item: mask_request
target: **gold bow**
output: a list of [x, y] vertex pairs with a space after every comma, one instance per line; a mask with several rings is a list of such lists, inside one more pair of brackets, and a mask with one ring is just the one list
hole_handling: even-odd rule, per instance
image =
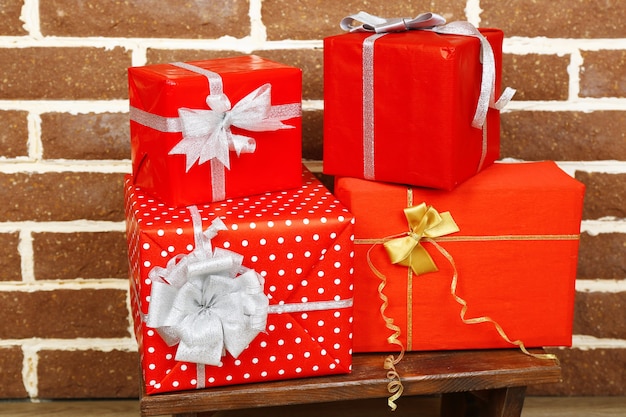
[[404, 212], [408, 222], [410, 230], [405, 236], [395, 238], [383, 243], [392, 263], [410, 267], [416, 275], [438, 271], [438, 269], [431, 257], [424, 247], [420, 243], [421, 238], [435, 238], [457, 232], [460, 230], [449, 212], [438, 213], [432, 206], [427, 206], [425, 202], [415, 206], [405, 208]]

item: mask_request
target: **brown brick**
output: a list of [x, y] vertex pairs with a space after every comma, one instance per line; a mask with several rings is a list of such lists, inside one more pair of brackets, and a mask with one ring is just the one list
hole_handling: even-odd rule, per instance
[[131, 63], [131, 52], [118, 47], [108, 50], [103, 48], [35, 47], [33, 48], [0, 48], [0, 74], [3, 74], [0, 84], [0, 96], [4, 99], [16, 100], [23, 99], [122, 99], [127, 97], [127, 68]]
[[302, 130], [303, 128], [302, 149], [303, 159], [312, 160], [322, 160], [323, 142], [323, 111], [314, 110], [316, 111], [304, 111], [303, 113]]
[[138, 367], [139, 359], [137, 353], [114, 350], [105, 352], [92, 350], [78, 351], [79, 350], [65, 351], [46, 350], [39, 352], [38, 373], [38, 393], [40, 398], [45, 399], [117, 398], [137, 398], [139, 394], [139, 376]]
[[569, 80], [567, 69], [569, 62], [569, 56], [531, 54], [525, 55], [503, 54], [502, 85], [506, 87], [516, 88], [515, 100], [564, 100], [568, 98]]
[[0, 130], [0, 158], [12, 158], [28, 156], [27, 138], [28, 140], [27, 112], [21, 111], [0, 111], [0, 126], [3, 126]]
[[577, 349], [550, 349], [549, 351], [557, 355], [561, 363], [563, 381], [561, 383], [530, 386], [527, 391], [527, 395], [603, 396], [621, 396], [626, 395], [626, 377], [625, 373], [626, 367], [626, 349], [591, 349], [587, 350]]
[[228, 35], [238, 38], [246, 36], [250, 33], [249, 2], [245, 0], [200, 1], [184, 0], [145, 0], [140, 2], [107, 0], [48, 0], [40, 3], [41, 31], [45, 36], [92, 36], [166, 38], [215, 38]]
[[626, 97], [626, 51], [622, 50], [605, 50], [603, 51], [582, 51], [583, 64], [580, 70], [580, 97], [618, 97], [622, 98]]
[[45, 174], [29, 173], [0, 174], [0, 188], [3, 192], [4, 204], [0, 205], [0, 219], [7, 221], [66, 221], [79, 219], [120, 221], [124, 219], [123, 206], [123, 174], [117, 173], [59, 172], [50, 172]]
[[597, 219], [609, 216], [620, 218], [626, 217], [626, 206], [624, 203], [626, 200], [626, 174], [612, 174], [576, 171], [575, 177], [586, 185], [584, 209], [583, 210], [583, 219]]
[[147, 65], [166, 63], [205, 60], [211, 59], [232, 57], [244, 55], [242, 52], [230, 50], [209, 50], [177, 49], [155, 49], [151, 48], [146, 51]]
[[3, 0], [0, 4], [0, 36], [22, 36], [27, 34], [26, 30], [23, 27], [24, 22], [20, 20], [21, 11], [24, 1], [22, 0]]
[[20, 399], [28, 397], [26, 390], [23, 383], [22, 371], [23, 355], [22, 350], [18, 347], [2, 347], [0, 350], [0, 399]]
[[84, 289], [80, 290], [57, 290], [28, 292], [24, 291], [0, 292], [0, 309], [3, 319], [3, 326], [0, 326], [0, 339], [21, 339], [34, 337], [71, 339], [76, 338], [106, 338], [125, 337], [129, 336], [128, 312], [126, 302], [127, 292], [123, 290], [107, 289]]
[[42, 133], [43, 155], [45, 159], [72, 159], [95, 160], [108, 159], [113, 160], [130, 159], [130, 140], [128, 114], [116, 113], [93, 114], [95, 113], [73, 115], [65, 113], [46, 113], [41, 115], [42, 125]]
[[626, 339], [626, 315], [623, 313], [626, 309], [626, 292], [611, 293], [603, 292], [580, 292], [576, 294], [576, 302], [574, 322], [574, 334], [588, 335], [600, 338]]
[[620, 111], [597, 111], [588, 113], [572, 111], [565, 112], [535, 111], [516, 111], [501, 114], [501, 156], [518, 158], [526, 160], [586, 161], [593, 160], [626, 160], [626, 112]]
[[449, 0], [430, 0], [428, 10], [420, 10], [410, 2], [393, 2], [382, 0], [369, 1], [365, 4], [361, 1], [354, 0], [342, 1], [325, 1], [321, 7], [318, 0], [264, 0], [262, 9], [263, 21], [267, 30], [267, 36], [269, 40], [296, 39], [300, 40], [311, 39], [321, 39], [327, 36], [342, 33], [338, 23], [345, 17], [356, 13], [361, 10], [383, 17], [413, 17], [422, 12], [433, 11], [443, 15], [448, 21], [465, 20], [465, 2]]
[[[317, 100], [323, 98], [323, 75], [322, 62], [323, 56], [321, 49], [307, 50], [270, 50], [254, 51], [251, 53], [267, 59], [302, 69], [303, 73], [302, 88], [302, 95], [304, 100]], [[198, 60], [220, 58], [242, 55], [242, 53], [235, 51], [210, 51], [188, 50], [158, 50], [150, 49], [147, 53], [149, 64], [169, 62]]]
[[34, 271], [36, 280], [88, 278], [127, 278], [128, 274], [127, 250], [125, 232], [86, 232], [84, 233], [33, 233]]
[[616, 233], [606, 233], [595, 235], [591, 235], [587, 233], [582, 233], [580, 243], [578, 270], [577, 277], [581, 279], [623, 279], [626, 268], [626, 234]]
[[13, 233], [0, 233], [0, 281], [17, 281], [21, 280], [21, 258], [18, 251], [19, 237], [19, 233], [15, 232]]
[[592, 2], [584, 0], [525, 1], [508, 2], [505, 6], [498, 0], [480, 0], [480, 6], [482, 10], [480, 26], [502, 28], [507, 36], [519, 36], [532, 37], [543, 36], [551, 38], [623, 38], [624, 34], [622, 19], [616, 17], [626, 15], [626, 3], [620, 1]]

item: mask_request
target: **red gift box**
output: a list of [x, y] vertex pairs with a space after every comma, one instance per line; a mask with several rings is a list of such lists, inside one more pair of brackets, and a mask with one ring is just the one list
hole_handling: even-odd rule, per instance
[[[437, 33], [432, 31], [412, 30], [404, 32], [383, 34], [359, 33], [342, 34], [324, 39], [324, 172], [328, 174], [450, 190], [491, 164], [499, 157], [500, 134], [499, 111], [489, 107], [483, 126], [473, 127], [481, 90], [483, 67], [481, 63], [481, 43], [477, 37]], [[480, 32], [492, 47], [495, 64], [494, 92], [500, 91], [503, 31], [496, 29], [481, 29]]]
[[[576, 269], [584, 186], [559, 169], [553, 161], [535, 163], [495, 164], [450, 192], [402, 186], [349, 178], [337, 178], [335, 194], [356, 217], [355, 242], [354, 352], [398, 350], [386, 340], [395, 333], [379, 312], [384, 294], [389, 300], [384, 313], [400, 331], [398, 339], [407, 350], [438, 350], [512, 347], [505, 337], [529, 347], [571, 345]], [[439, 271], [417, 274], [408, 265], [415, 262], [417, 270], [429, 262], [420, 251], [425, 251]], [[442, 215], [442, 223], [437, 223], [435, 214], [414, 218], [423, 202]], [[448, 212], [458, 229], [446, 228]], [[476, 325], [465, 321], [478, 318]], [[378, 287], [385, 281], [381, 294]], [[502, 328], [501, 335], [495, 324]]]
[[[147, 394], [234, 384], [350, 372], [352, 347], [353, 217], [310, 172], [305, 171], [301, 188], [185, 208], [171, 208], [132, 184], [132, 178], [128, 175], [125, 180], [127, 229], [131, 275], [131, 304]], [[256, 335], [241, 353], [231, 355], [228, 340], [241, 344], [237, 336], [228, 336], [230, 313], [223, 319], [225, 356], [218, 358], [218, 367], [176, 358], [189, 352], [210, 355], [205, 347], [212, 339], [196, 348], [187, 348], [186, 331], [194, 341], [211, 326], [203, 325], [192, 331], [183, 326], [196, 320], [195, 312], [176, 325], [182, 327], [177, 340], [167, 342], [170, 332], [167, 327], [149, 327], [159, 320], [165, 304], [168, 317], [177, 309], [167, 306], [167, 291], [177, 292], [177, 299], [187, 303], [185, 285], [178, 290], [180, 280], [195, 284], [194, 272], [202, 268], [202, 262], [193, 263], [189, 258], [211, 253], [211, 246], [215, 252], [227, 250], [243, 257], [243, 268], [258, 274], [269, 303], [265, 329]], [[215, 218], [222, 219], [225, 229], [209, 235]], [[217, 304], [199, 304], [213, 315]], [[244, 275], [215, 282], [237, 283]]]
[[236, 57], [184, 63], [162, 64], [128, 68], [132, 171], [135, 184], [174, 207], [204, 203], [301, 186], [301, 70], [254, 56]]

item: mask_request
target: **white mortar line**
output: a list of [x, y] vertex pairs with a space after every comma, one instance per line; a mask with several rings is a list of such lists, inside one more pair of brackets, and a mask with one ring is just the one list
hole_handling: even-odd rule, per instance
[[576, 291], [581, 292], [591, 292], [614, 293], [626, 292], [626, 273], [625, 278], [620, 280], [612, 279], [607, 279], [585, 280], [580, 279], [576, 281]]
[[86, 232], [125, 232], [125, 221], [118, 222], [108, 221], [80, 220], [74, 220], [72, 221], [64, 221], [36, 222], [32, 221], [14, 222], [0, 222], [0, 233], [9, 233], [17, 231], [36, 232], [52, 232], [63, 233]]
[[35, 39], [39, 39], [43, 38], [40, 28], [39, 0], [24, 0], [23, 5], [21, 10], [20, 19], [24, 23], [23, 27], [28, 33], [31, 38]]
[[617, 110], [622, 111], [626, 110], [626, 99], [622, 98], [608, 97], [603, 98], [575, 98], [566, 100], [552, 101], [519, 101], [513, 100], [509, 102], [502, 113], [513, 111], [578, 111], [583, 112], [602, 111]]
[[583, 220], [581, 224], [581, 233], [587, 233], [592, 236], [596, 236], [600, 234], [615, 233], [626, 233], [626, 219], [615, 219], [611, 218], [604, 220]]
[[41, 139], [41, 118], [39, 114], [33, 113], [32, 112], [27, 115], [27, 125], [28, 137], [27, 141], [29, 158], [36, 160], [42, 159], [43, 155], [43, 147]]
[[466, 19], [472, 24], [479, 28], [481, 20], [480, 15], [483, 11], [480, 6], [480, 0], [467, 0], [466, 6], [464, 12], [465, 10]]
[[[23, 353], [22, 372], [22, 378], [25, 389], [28, 394], [28, 397], [33, 398], [38, 398], [38, 351], [20, 341], [15, 341], [18, 343], [10, 343], [6, 346], [20, 345]], [[0, 346], [4, 345], [4, 341], [0, 340]]]
[[626, 340], [622, 339], [598, 338], [592, 336], [586, 335], [574, 335], [572, 348], [575, 348], [581, 350], [606, 349], [622, 349], [626, 348]]
[[568, 97], [569, 101], [574, 101], [579, 98], [580, 88], [580, 74], [583, 63], [583, 59], [581, 54], [579, 50], [576, 50], [571, 53], [570, 58], [570, 63], [567, 68], [567, 71], [569, 76], [568, 93]]
[[[34, 253], [32, 244], [33, 240], [31, 231], [27, 229], [22, 229], [19, 234], [18, 251], [20, 258], [21, 275], [23, 283], [28, 286], [36, 282], [34, 271]], [[8, 284], [10, 288], [14, 285]]]
[[17, 173], [38, 173], [61, 172], [78, 172], [101, 173], [131, 173], [131, 160], [52, 160], [34, 161], [17, 158], [16, 159], [0, 161], [0, 173], [10, 174]]
[[0, 340], [0, 347], [9, 347], [21, 345], [30, 354], [36, 354], [41, 350], [54, 350], [75, 351], [92, 350], [105, 352], [109, 352], [115, 350], [133, 352], [137, 352], [137, 346], [134, 337], [127, 337], [125, 338], [90, 338], [58, 339], [32, 338], [24, 339], [8, 339]]
[[262, 17], [262, 0], [250, 0], [249, 7], [249, 15], [251, 27], [250, 35], [251, 39], [260, 45], [267, 41], [267, 35], [266, 28], [263, 22]]
[[626, 161], [608, 160], [597, 160], [595, 161], [558, 161], [556, 162], [559, 167], [571, 176], [574, 176], [576, 171], [615, 174], [622, 174], [626, 173]]
[[72, 280], [44, 280], [22, 281], [6, 281], [0, 282], [0, 291], [5, 292], [36, 292], [47, 291], [68, 290], [79, 291], [87, 289], [98, 290], [106, 289], [121, 290], [127, 291], [129, 286], [129, 280], [125, 278], [114, 278], [92, 279], [79, 278]]
[[566, 38], [530, 37], [506, 37], [506, 32], [503, 44], [503, 52], [506, 53], [523, 55], [528, 54], [555, 54], [561, 56], [577, 51], [621, 50], [626, 48], [626, 38]]

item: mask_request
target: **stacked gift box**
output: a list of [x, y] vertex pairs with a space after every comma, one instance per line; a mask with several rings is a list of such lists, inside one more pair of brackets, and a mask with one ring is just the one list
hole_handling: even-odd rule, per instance
[[501, 95], [502, 30], [475, 28], [467, 22], [444, 23], [440, 16], [428, 13], [413, 19], [383, 19], [363, 13], [344, 18], [342, 25], [349, 33], [324, 39], [325, 92], [324, 172], [336, 177], [334, 193], [355, 216], [354, 352], [522, 347], [571, 346], [576, 268], [584, 186], [561, 170], [554, 162], [514, 163], [494, 163], [499, 157], [499, 110], [511, 99], [513, 91], [506, 88]]
[[125, 190], [127, 229], [131, 275], [131, 301], [146, 394], [234, 384], [350, 372], [352, 359], [353, 243], [353, 215], [301, 164], [301, 70], [253, 56], [195, 62], [154, 65], [129, 69], [131, 133], [133, 173], [126, 177]]
[[414, 19], [383, 19], [362, 13], [341, 21], [348, 33], [324, 39], [324, 172], [335, 177], [334, 196], [301, 163], [301, 70], [253, 56], [129, 68], [132, 169], [125, 182], [127, 231], [131, 272], [131, 302], [146, 394], [254, 382], [351, 372], [352, 352], [555, 346], [571, 345], [574, 285], [584, 186], [561, 171], [553, 162], [494, 164], [499, 157], [499, 111], [511, 97], [510, 89], [499, 96], [503, 33], [496, 29], [476, 29], [465, 21], [446, 24], [438, 15], [426, 14]]

